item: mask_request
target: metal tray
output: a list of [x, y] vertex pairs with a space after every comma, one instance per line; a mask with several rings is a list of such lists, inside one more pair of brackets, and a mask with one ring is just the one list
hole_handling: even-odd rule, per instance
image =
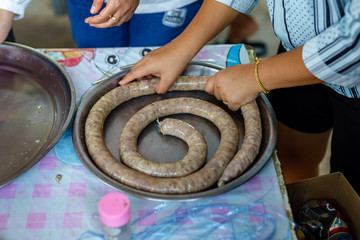
[[0, 44], [0, 156], [0, 188], [25, 172], [42, 159], [60, 138], [71, 121], [75, 107], [75, 91], [71, 80], [67, 73], [62, 66], [45, 54], [30, 47], [13, 43]]
[[[114, 188], [128, 193], [132, 195], [144, 198], [158, 200], [184, 200], [197, 199], [217, 195], [228, 191], [244, 183], [258, 172], [267, 162], [271, 157], [274, 150], [277, 138], [277, 127], [274, 113], [271, 106], [266, 97], [262, 94], [257, 100], [262, 117], [263, 137], [260, 152], [252, 165], [241, 176], [222, 187], [214, 187], [204, 191], [190, 194], [160, 194], [147, 192], [129, 187], [114, 180], [99, 169], [90, 157], [85, 144], [84, 126], [88, 114], [93, 105], [99, 98], [112, 89], [118, 86], [118, 81], [129, 71], [123, 71], [97, 86], [84, 97], [78, 109], [74, 120], [73, 131], [73, 141], [77, 154], [87, 169], [88, 169], [97, 177], [106, 184]], [[194, 97], [209, 101], [223, 108], [234, 118], [238, 125], [240, 141], [242, 143], [244, 132], [243, 119], [240, 111], [234, 112], [229, 111], [223, 103], [218, 101], [212, 96], [203, 91], [189, 91], [187, 92], [169, 92], [163, 95], [156, 94], [132, 99], [122, 104], [113, 110], [106, 119], [104, 126], [104, 137], [106, 145], [115, 158], [119, 159], [118, 143], [121, 130], [129, 118], [142, 107], [152, 102], [163, 99], [177, 97]], [[138, 151], [145, 157], [152, 160], [160, 162], [167, 162], [176, 161], [182, 158], [187, 152], [187, 144], [176, 138], [168, 136], [163, 136], [157, 132], [156, 122], [155, 121], [143, 130], [138, 139]], [[208, 145], [208, 151], [207, 160], [209, 160], [215, 152], [219, 144], [220, 134], [217, 128], [210, 122], [200, 117], [186, 114], [177, 114], [176, 118], [185, 120], [193, 125], [203, 133]], [[194, 62], [188, 65], [182, 75], [196, 75], [211, 76], [222, 68], [216, 65]]]

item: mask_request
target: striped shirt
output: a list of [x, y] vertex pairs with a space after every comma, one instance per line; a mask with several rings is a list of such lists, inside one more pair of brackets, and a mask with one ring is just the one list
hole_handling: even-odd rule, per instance
[[[330, 87], [342, 95], [352, 98], [360, 98], [360, 0], [267, 0], [268, 9], [275, 34], [281, 39], [282, 44], [286, 50], [290, 50], [300, 46], [304, 45], [302, 54], [303, 60], [307, 68], [313, 75], [322, 80]], [[216, 0], [229, 6], [242, 13], [248, 14], [260, 0]]]

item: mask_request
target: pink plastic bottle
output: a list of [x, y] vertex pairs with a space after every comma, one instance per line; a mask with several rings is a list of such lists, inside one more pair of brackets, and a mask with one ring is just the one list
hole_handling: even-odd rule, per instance
[[105, 239], [108, 240], [128, 240], [132, 238], [130, 217], [131, 217], [130, 201], [126, 195], [116, 192], [105, 195], [105, 196], [100, 199], [98, 206], [99, 213], [101, 221], [104, 227]]

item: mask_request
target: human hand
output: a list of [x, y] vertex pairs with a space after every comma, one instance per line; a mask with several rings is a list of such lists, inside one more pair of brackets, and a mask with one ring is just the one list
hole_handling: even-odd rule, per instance
[[188, 60], [185, 56], [185, 51], [179, 51], [175, 45], [172, 42], [148, 53], [138, 62], [134, 65], [130, 72], [119, 82], [120, 85], [124, 85], [134, 80], [152, 77], [160, 77], [160, 81], [156, 88], [156, 92], [160, 94], [166, 93], [171, 86], [183, 70], [188, 62]]
[[14, 13], [11, 12], [6, 10], [0, 9], [0, 43], [1, 43], [5, 40], [8, 35], [10, 30], [11, 30], [13, 18], [14, 18]]
[[261, 91], [259, 87], [256, 82], [254, 74], [254, 63], [249, 64], [242, 64], [231, 66], [219, 71], [212, 77], [208, 80], [205, 86], [205, 91], [215, 96], [218, 100], [226, 102], [228, 104], [228, 108], [233, 111], [236, 111], [242, 106], [257, 98]]
[[110, 27], [119, 26], [130, 19], [133, 15], [135, 11], [139, 4], [139, 0], [108, 0], [105, 8], [99, 12], [103, 5], [103, 0], [93, 0], [93, 4], [90, 11], [91, 14], [98, 14], [94, 16], [85, 19], [85, 23], [87, 23], [91, 26], [98, 28], [106, 28]]

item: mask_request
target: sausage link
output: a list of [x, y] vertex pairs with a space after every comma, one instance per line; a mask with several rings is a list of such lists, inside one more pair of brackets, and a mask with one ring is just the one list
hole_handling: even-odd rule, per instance
[[[103, 126], [106, 118], [113, 109], [123, 102], [136, 97], [155, 93], [155, 88], [160, 79], [154, 79], [150, 80], [135, 81], [127, 85], [115, 88], [106, 94], [96, 102], [90, 111], [85, 124], [85, 135], [86, 143], [90, 155], [101, 170], [115, 180], [134, 188], [156, 193], [179, 194], [197, 192], [208, 188], [218, 181], [230, 159], [235, 152], [237, 143], [232, 142], [238, 139], [237, 128], [231, 117], [222, 109], [218, 110], [205, 111], [204, 107], [200, 107], [202, 112], [210, 116], [203, 116], [214, 122], [221, 132], [221, 138], [219, 147], [213, 157], [203, 168], [196, 172], [183, 177], [169, 178], [160, 178], [147, 175], [134, 170], [124, 165], [114, 158], [108, 150], [103, 139]], [[203, 76], [181, 76], [172, 86], [168, 91], [175, 91], [204, 90], [205, 83], [209, 77]], [[246, 111], [254, 111], [250, 108], [242, 107], [243, 115], [246, 115]], [[258, 142], [262, 142], [258, 135], [253, 139]], [[179, 108], [180, 112], [186, 112], [186, 108]], [[246, 137], [243, 146], [248, 141]], [[166, 111], [172, 111], [165, 107]], [[177, 102], [176, 106], [182, 105]], [[255, 121], [260, 122], [260, 118]]]
[[260, 114], [258, 106], [255, 100], [241, 107], [243, 115], [245, 128], [245, 134], [243, 143], [240, 149], [228, 165], [224, 171], [223, 174], [218, 182], [218, 186], [223, 186], [227, 182], [237, 177], [242, 174], [255, 159], [259, 151], [261, 142], [262, 134], [262, 128], [260, 118]]
[[[91, 109], [85, 124], [85, 128], [86, 144], [90, 155], [99, 168], [113, 179], [131, 187], [150, 192], [176, 194], [197, 192], [208, 188], [216, 183], [228, 163], [236, 151], [238, 139], [237, 127], [232, 118], [222, 109], [210, 103], [214, 108], [201, 107], [198, 112], [211, 121], [219, 128], [222, 136], [219, 147], [210, 161], [202, 168], [198, 171], [185, 177], [173, 178], [159, 178], [147, 175], [134, 170], [126, 166], [113, 157], [107, 149], [103, 139], [103, 126], [106, 118], [111, 111], [117, 106], [123, 102], [132, 98], [155, 93], [155, 88], [159, 79], [136, 81], [124, 86], [118, 87], [110, 91], [98, 100]], [[203, 77], [194, 82], [196, 78], [188, 77], [184, 77], [177, 83], [172, 86], [171, 90], [185, 91], [190, 90], [203, 90], [207, 78]], [[186, 104], [180, 104], [177, 101], [176, 105], [180, 112], [190, 111], [194, 106], [187, 107]], [[184, 101], [194, 102], [195, 108], [200, 102], [207, 103], [198, 99], [185, 100]], [[172, 111], [168, 107], [167, 110]]]
[[[187, 154], [180, 161], [162, 163], [151, 161], [142, 156], [137, 150], [137, 137], [146, 126], [157, 118], [159, 103], [157, 102], [146, 106], [140, 110], [130, 118], [123, 128], [120, 137], [119, 146], [121, 159], [124, 164], [131, 168], [149, 175], [160, 177], [178, 177], [185, 176], [199, 169], [206, 162], [207, 148], [207, 144], [202, 134], [198, 130], [188, 123], [177, 119], [167, 118], [159, 123], [160, 132], [165, 135], [170, 135], [178, 137], [187, 143], [188, 147]], [[170, 103], [164, 102], [163, 105], [169, 104]]]

